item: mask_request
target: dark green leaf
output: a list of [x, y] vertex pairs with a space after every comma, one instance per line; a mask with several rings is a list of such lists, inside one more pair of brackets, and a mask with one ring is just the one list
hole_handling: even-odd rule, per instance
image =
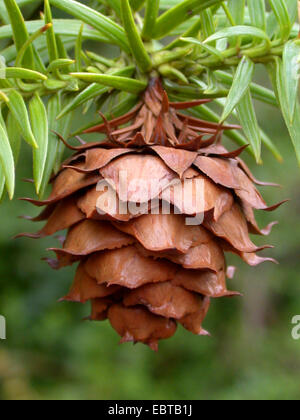
[[131, 49], [133, 55], [139, 68], [144, 72], [151, 70], [152, 64], [151, 60], [145, 48], [142, 40], [134, 21], [133, 15], [130, 7], [129, 0], [122, 0], [121, 5], [122, 18], [124, 27], [126, 32]]
[[35, 61], [36, 69], [38, 72], [43, 74], [46, 73], [46, 68], [42, 58], [40, 54], [35, 47], [36, 46], [33, 46], [33, 50], [34, 56]]
[[[47, 31], [46, 35], [48, 48], [50, 62], [57, 60], [59, 58], [58, 53], [56, 41], [55, 34], [53, 27], [52, 27]], [[49, 0], [44, 0], [44, 6], [45, 24], [49, 24], [49, 23], [53, 24], [51, 8], [50, 7]]]
[[[183, 60], [188, 54], [192, 53], [193, 49], [193, 45], [189, 45], [181, 48], [177, 48], [177, 49], [173, 51], [163, 50], [157, 52], [152, 55], [152, 59], [155, 67], [159, 66], [163, 64], [167, 64], [176, 61]], [[200, 41], [198, 45], [202, 45], [200, 43]], [[191, 44], [189, 41], [187, 42]]]
[[121, 17], [121, 7], [120, 0], [106, 0], [106, 2], [116, 13], [118, 17]]
[[[59, 119], [71, 111], [75, 110], [76, 108], [90, 100], [102, 95], [107, 92], [111, 89], [110, 87], [102, 86], [97, 83], [93, 83], [90, 85], [76, 96], [73, 100], [70, 100], [66, 106], [62, 110], [59, 114], [57, 118]], [[135, 69], [132, 65], [131, 67], [126, 67], [120, 70], [115, 71], [110, 74], [112, 75], [130, 77], [133, 73]]]
[[261, 29], [266, 32], [266, 17], [265, 0], [248, 0], [248, 7], [251, 21], [252, 25]]
[[285, 0], [269, 0], [271, 6], [281, 30], [281, 36], [283, 40], [288, 40], [292, 25], [291, 24], [287, 8], [285, 2]]
[[16, 59], [15, 63], [16, 67], [20, 67], [23, 61], [23, 59], [25, 55], [29, 48], [33, 48], [33, 42], [39, 38], [47, 31], [52, 27], [52, 23], [50, 23], [43, 26], [40, 26], [38, 30], [29, 36], [28, 39], [24, 42], [22, 46], [19, 50]]
[[236, 71], [233, 81], [224, 109], [221, 120], [224, 121], [228, 118], [231, 113], [238, 104], [248, 90], [253, 77], [255, 67], [253, 62], [246, 57], [243, 57]]
[[72, 114], [65, 118], [60, 121], [56, 118], [62, 107], [61, 94], [55, 94], [49, 99], [47, 107], [48, 125], [48, 150], [46, 158], [45, 167], [42, 180], [40, 191], [40, 196], [43, 197], [44, 195], [51, 176], [53, 172], [56, 173], [59, 169], [61, 162], [62, 155], [64, 151], [64, 145], [58, 138], [54, 132], [60, 133], [63, 137], [67, 137], [70, 127], [70, 123], [72, 118]]
[[[21, 49], [24, 43], [28, 38], [28, 33], [24, 21], [22, 14], [15, 0], [4, 0], [5, 5], [8, 13], [12, 28], [13, 33], [14, 41], [17, 51]], [[34, 68], [34, 59], [32, 45], [27, 50], [23, 58], [23, 62], [24, 66], [30, 68]]]
[[70, 66], [70, 65], [74, 64], [74, 60], [66, 59], [67, 58], [63, 58], [52, 61], [47, 68], [47, 73], [55, 72], [55, 70]]
[[[35, 43], [36, 48], [44, 62], [49, 63], [48, 50], [45, 37], [41, 37], [36, 40]], [[8, 63], [16, 59], [17, 55], [16, 49], [15, 45], [12, 45], [2, 50], [1, 54], [5, 59]], [[70, 50], [74, 48], [74, 42], [75, 36], [74, 38], [68, 37], [63, 37], [64, 46], [66, 50]]]
[[275, 65], [274, 73], [272, 81], [276, 83], [275, 89], [277, 93], [283, 115], [291, 137], [296, 153], [297, 158], [300, 166], [300, 112], [300, 105], [298, 100], [296, 104], [295, 116], [293, 122], [290, 121], [289, 106], [288, 92], [286, 90], [285, 80], [284, 73], [283, 64], [281, 59], [277, 59]]
[[245, 9], [245, 0], [236, 0], [232, 1], [229, 1], [228, 3], [228, 7], [231, 14], [236, 25], [243, 25], [244, 21]]
[[7, 133], [10, 143], [14, 159], [15, 165], [16, 166], [18, 162], [20, 153], [22, 137], [16, 121], [11, 112], [8, 112], [7, 118], [6, 121], [6, 127]]
[[247, 92], [242, 98], [237, 106], [237, 110], [240, 122], [247, 138], [249, 143], [253, 149], [256, 159], [257, 163], [260, 163], [261, 159], [261, 135], [256, 116], [249, 88]]
[[[2, 3], [0, 3], [0, 20], [1, 20], [3, 24], [7, 24], [11, 21], [9, 21], [9, 16], [6, 9], [5, 5]], [[0, 199], [2, 195], [1, 187], [2, 183], [4, 188], [4, 184], [1, 180], [0, 185]], [[4, 180], [4, 176], [3, 173], [1, 179]], [[2, 189], [3, 191], [3, 188]]]
[[267, 41], [270, 45], [270, 41], [266, 33], [262, 30], [258, 28], [247, 26], [237, 26], [233, 27], [229, 27], [219, 31], [205, 40], [205, 44], [210, 42], [219, 40], [224, 38], [228, 38], [240, 36], [248, 36], [246, 37], [252, 36], [255, 38], [261, 39]]
[[58, 52], [59, 57], [62, 59], [66, 59], [70, 58], [68, 56], [67, 49], [67, 45], [64, 44], [60, 35], [56, 34], [56, 41]]
[[30, 79], [33, 80], [47, 80], [47, 76], [38, 72], [31, 70], [23, 68], [11, 67], [7, 67], [5, 70], [5, 77], [8, 78]]
[[156, 20], [158, 15], [159, 7], [160, 0], [147, 0], [146, 3], [146, 9], [145, 13], [144, 24], [142, 34], [143, 39], [149, 40], [152, 38], [152, 34], [155, 26]]
[[221, 89], [213, 93], [207, 94], [205, 91], [206, 87], [192, 85], [186, 86], [174, 82], [166, 78], [164, 81], [165, 88], [170, 92], [175, 93], [181, 95], [186, 99], [200, 99], [205, 98], [203, 99], [214, 98], [227, 97], [228, 93], [229, 93], [228, 89]]
[[295, 0], [286, 0], [286, 5], [289, 15], [291, 24], [293, 24], [297, 21], [298, 15], [298, 2]]
[[44, 87], [51, 92], [52, 91], [56, 91], [64, 88], [67, 86], [67, 82], [62, 80], [52, 79], [48, 79], [48, 80], [44, 82]]
[[[5, 175], [2, 169], [1, 160], [0, 163], [0, 204], [4, 197], [6, 192], [5, 187]], [[0, 107], [0, 123], [5, 129], [5, 123], [2, 115], [2, 111]]]
[[183, 83], [184, 84], [188, 85], [189, 83], [188, 79], [185, 76], [181, 71], [170, 65], [166, 64], [165, 65], [161, 65], [158, 70], [160, 74], [166, 77], [169, 77], [173, 79], [177, 79]]
[[180, 40], [186, 43], [189, 43], [194, 44], [200, 46], [207, 52], [211, 54], [216, 56], [221, 62], [222, 60], [223, 62], [224, 58], [222, 54], [219, 50], [204, 43], [194, 38], [190, 38], [189, 36], [188, 38], [182, 37], [184, 38], [180, 38]]
[[[136, 11], [140, 10], [143, 5], [145, 2], [145, 0], [130, 0], [130, 5], [134, 11]], [[124, 0], [120, 0], [122, 1]]]
[[148, 83], [137, 80], [129, 78], [123, 77], [104, 74], [77, 73], [71, 73], [72, 76], [81, 80], [91, 83], [97, 83], [123, 91], [131, 93], [139, 93], [145, 90]]
[[[229, 8], [225, 2], [222, 2], [221, 6], [224, 11], [225, 16], [224, 17], [226, 16], [226, 18], [231, 26], [235, 26], [236, 24], [236, 23], [229, 9]], [[222, 26], [227, 26], [227, 21], [225, 25], [225, 23]], [[225, 20], [224, 18], [224, 22], [225, 22]]]
[[179, 47], [183, 44], [182, 38], [185, 38], [190, 39], [188, 38], [197, 36], [202, 26], [201, 19], [197, 19], [195, 23], [190, 26], [182, 35], [181, 33], [181, 38], [177, 39], [176, 39], [166, 46], [165, 49], [171, 50], [171, 49]]
[[98, 30], [99, 32], [104, 34], [107, 38], [111, 40], [118, 45], [123, 49], [128, 52], [129, 48], [128, 42], [124, 30], [120, 26], [107, 17], [100, 13], [80, 3], [73, 0], [50, 0], [51, 4], [64, 11], [79, 19]]
[[75, 54], [76, 62], [75, 64], [76, 72], [81, 72], [82, 70], [81, 56], [82, 50], [82, 36], [84, 25], [82, 24], [79, 32], [78, 35], [75, 46]]
[[0, 168], [0, 202], [2, 201], [5, 195], [5, 176], [2, 170], [1, 165]]
[[100, 55], [90, 51], [86, 51], [86, 54], [88, 58], [101, 64], [108, 68], [115, 67], [116, 65], [116, 63], [114, 61]]
[[40, 2], [40, 0], [17, 0], [17, 2], [20, 8], [25, 7], [25, 6], [34, 4]]
[[162, 38], [170, 33], [171, 31], [182, 23], [188, 20], [193, 16], [211, 6], [223, 3], [219, 0], [184, 0], [161, 15], [157, 20], [154, 32], [153, 34], [155, 38]]
[[[278, 103], [275, 94], [270, 90], [266, 88], [255, 83], [251, 83], [250, 86], [251, 93], [254, 98], [260, 101], [277, 107]], [[228, 86], [231, 86], [233, 81], [233, 76], [230, 74], [226, 72], [220, 70], [216, 70], [215, 73], [217, 77], [220, 81]]]
[[[3, 120], [1, 116], [0, 123], [0, 165], [2, 169], [2, 172], [5, 178], [5, 182], [6, 186], [10, 199], [12, 199], [14, 194], [15, 186], [15, 170], [13, 154], [11, 148], [10, 144], [5, 127], [5, 126], [2, 122]], [[2, 197], [2, 190], [1, 195]]]
[[58, 132], [58, 122], [56, 119], [57, 114], [61, 108], [61, 102], [59, 94], [55, 94], [49, 99], [47, 107], [48, 129], [48, 152], [47, 152], [43, 176], [40, 188], [40, 196], [43, 197], [50, 178], [52, 174], [57, 154], [59, 143], [57, 136], [52, 131]]
[[[53, 19], [53, 28], [55, 32], [56, 36], [69, 36], [75, 39], [78, 35], [82, 22], [78, 20], [72, 19]], [[82, 35], [84, 39], [88, 39], [97, 41], [102, 42], [109, 42], [109, 39], [100, 34], [97, 30], [90, 28], [86, 24]], [[41, 26], [41, 20], [25, 22], [26, 28], [29, 34], [35, 33]], [[10, 39], [13, 33], [10, 25], [6, 25], [0, 28], [0, 39]], [[64, 58], [64, 57], [60, 55], [60, 58]]]
[[212, 12], [211, 11], [210, 9], [206, 9], [200, 13], [202, 25], [202, 32], [205, 39], [215, 33], [215, 29]]
[[283, 74], [285, 86], [286, 95], [288, 104], [288, 111], [290, 122], [291, 124], [294, 119], [296, 105], [298, 98], [299, 94], [298, 87], [299, 89], [300, 67], [300, 44], [296, 44], [294, 41], [290, 41], [286, 44], [285, 44], [283, 56]]
[[13, 90], [9, 92], [9, 99], [8, 106], [15, 119], [17, 122], [23, 137], [25, 141], [31, 145], [32, 147], [36, 148], [38, 147], [33, 133], [31, 127], [27, 110], [26, 105], [22, 96], [17, 90]]
[[29, 104], [29, 110], [33, 134], [37, 142], [38, 148], [33, 150], [33, 172], [36, 189], [37, 193], [39, 194], [45, 168], [47, 154], [48, 148], [48, 123], [46, 110], [44, 105], [40, 97], [36, 93]]
[[59, 114], [57, 118], [59, 119], [61, 118], [70, 112], [94, 98], [103, 94], [109, 91], [110, 89], [109, 87], [105, 87], [100, 85], [96, 83], [93, 83], [90, 85], [71, 100]]
[[163, 10], [167, 10], [178, 5], [181, 0], [160, 0], [160, 9]]

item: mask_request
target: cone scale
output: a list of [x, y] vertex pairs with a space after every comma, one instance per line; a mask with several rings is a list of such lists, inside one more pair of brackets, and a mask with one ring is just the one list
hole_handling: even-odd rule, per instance
[[[211, 299], [238, 296], [238, 292], [227, 290], [227, 278], [232, 276], [233, 269], [226, 264], [226, 253], [235, 253], [248, 264], [253, 266], [272, 259], [260, 257], [257, 253], [268, 246], [258, 247], [251, 241], [250, 234], [269, 235], [274, 223], [261, 230], [255, 221], [254, 210], [272, 211], [280, 205], [268, 206], [255, 186], [257, 182], [239, 156], [244, 148], [230, 152], [221, 145], [223, 131], [240, 127], [220, 125], [198, 119], [185, 114], [185, 109], [203, 104], [208, 101], [171, 103], [159, 79], [153, 79], [137, 106], [126, 115], [90, 129], [85, 133], [105, 133], [105, 141], [72, 147], [74, 154], [62, 166], [60, 171], [52, 183], [52, 192], [46, 201], [24, 199], [38, 206], [46, 206], [37, 221], [45, 220], [45, 227], [36, 234], [21, 234], [34, 238], [56, 235], [59, 231], [68, 230], [62, 248], [52, 249], [57, 258], [47, 260], [54, 270], [77, 263], [76, 276], [69, 292], [62, 300], [84, 303], [90, 301], [92, 309], [90, 319], [97, 321], [108, 320], [124, 342], [143, 343], [157, 351], [160, 340], [173, 337], [179, 324], [196, 335], [209, 335], [203, 326]], [[201, 214], [201, 224], [188, 224], [186, 219]], [[202, 187], [200, 196], [196, 194], [198, 181]], [[126, 183], [121, 181], [126, 173]], [[185, 188], [188, 192], [183, 202]], [[170, 210], [166, 214], [164, 204]]]

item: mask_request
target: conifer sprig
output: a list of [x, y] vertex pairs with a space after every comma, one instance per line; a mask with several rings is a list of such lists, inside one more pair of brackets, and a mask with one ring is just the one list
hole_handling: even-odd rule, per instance
[[[0, 197], [7, 190], [11, 199], [13, 197], [15, 170], [18, 154], [14, 148], [21, 137], [33, 147], [33, 172], [37, 193], [43, 194], [53, 170], [57, 170], [63, 155], [63, 147], [53, 135], [52, 129], [67, 137], [73, 132], [71, 121], [75, 112], [91, 112], [91, 126], [100, 123], [99, 110], [108, 118], [120, 115], [134, 107], [152, 76], [160, 76], [171, 99], [176, 101], [206, 98], [214, 98], [219, 108], [219, 115], [207, 105], [196, 108], [192, 112], [211, 121], [221, 121], [231, 118], [238, 120], [244, 130], [240, 132], [226, 132], [227, 136], [240, 145], [250, 144], [249, 152], [261, 163], [261, 144], [265, 145], [277, 159], [281, 159], [280, 152], [257, 123], [253, 98], [281, 109], [300, 164], [300, 107], [299, 103], [300, 47], [297, 0], [119, 0], [91, 0], [83, 2], [71, 0], [4, 0], [0, 5], [0, 46], [1, 50], [0, 77], [0, 103], [1, 107], [0, 130]], [[263, 65], [270, 76], [274, 91], [254, 83], [254, 71], [257, 64]], [[109, 55], [101, 55], [109, 49]], [[103, 44], [113, 48], [102, 48]]]

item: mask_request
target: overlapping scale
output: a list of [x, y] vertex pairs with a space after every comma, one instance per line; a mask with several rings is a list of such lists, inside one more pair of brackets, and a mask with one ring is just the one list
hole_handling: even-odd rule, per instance
[[120, 199], [125, 202], [144, 203], [156, 198], [172, 181], [176, 179], [176, 174], [166, 166], [164, 162], [159, 157], [148, 155], [127, 155], [120, 159], [115, 160], [99, 171], [106, 180], [117, 192]]
[[130, 246], [116, 250], [99, 253], [92, 255], [87, 261], [85, 265], [85, 269], [90, 276], [96, 279], [99, 284], [118, 285], [132, 289], [137, 288], [145, 284], [150, 283], [164, 282], [173, 278], [176, 272], [176, 266], [171, 263], [159, 261], [149, 258], [147, 258], [140, 254], [134, 246]]
[[186, 220], [184, 215], [168, 214], [170, 215], [160, 214], [147, 214], [134, 219], [127, 223], [114, 223], [115, 226], [122, 231], [135, 237], [145, 249], [157, 252], [176, 250], [181, 253], [185, 253], [189, 251], [190, 248], [208, 242], [210, 237], [207, 231], [201, 226], [190, 226], [186, 224]]
[[132, 343], [140, 342], [149, 345], [153, 350], [158, 351], [158, 344], [159, 340], [170, 338], [175, 334], [177, 326], [175, 320], [155, 315], [148, 311], [147, 309], [140, 306], [134, 307], [126, 307], [119, 303], [118, 303], [111, 306], [108, 311], [108, 317], [112, 326], [122, 338], [121, 342], [134, 342]]
[[71, 228], [67, 236], [66, 240], [62, 249], [54, 248], [49, 249], [56, 253], [58, 260], [59, 266], [58, 268], [69, 265], [83, 257], [99, 251], [109, 250], [123, 247], [134, 242], [133, 238], [121, 232], [108, 222], [104, 221], [99, 222], [91, 220], [85, 220]]
[[74, 282], [69, 292], [62, 300], [76, 302], [84, 303], [92, 299], [101, 298], [105, 298], [112, 295], [120, 290], [120, 287], [114, 286], [99, 285], [95, 279], [89, 276], [84, 268], [84, 264], [83, 262], [78, 265], [75, 277]]

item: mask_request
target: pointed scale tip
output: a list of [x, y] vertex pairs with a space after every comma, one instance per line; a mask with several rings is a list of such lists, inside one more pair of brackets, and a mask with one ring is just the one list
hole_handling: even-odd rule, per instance
[[38, 233], [21, 233], [17, 235], [12, 238], [12, 239], [16, 240], [14, 239], [25, 238], [36, 239], [40, 239], [44, 236], [42, 234]]
[[289, 202], [292, 200], [289, 199], [285, 200], [284, 200], [272, 206], [261, 209], [264, 211], [271, 212], [276, 210], [284, 204]]
[[34, 220], [33, 219], [33, 217], [28, 215], [21, 215], [17, 217], [19, 218], [17, 219], [22, 219], [30, 221]]
[[63, 136], [54, 130], [51, 130], [51, 132], [57, 136], [63, 143], [65, 146], [71, 150], [77, 151], [78, 149], [78, 148], [71, 145], [65, 140]]
[[157, 353], [159, 349], [158, 341], [152, 341], [154, 342], [147, 343], [151, 350], [152, 350]]
[[212, 337], [211, 333], [204, 329], [201, 329], [200, 333], [197, 335], [202, 336]]
[[226, 274], [228, 279], [233, 279], [236, 273], [237, 269], [237, 267], [233, 266], [228, 266]]
[[132, 342], [134, 343], [134, 337], [127, 331], [121, 339], [119, 343], [120, 344], [122, 344]]
[[60, 268], [59, 261], [54, 259], [48, 258], [43, 258], [40, 260], [47, 262], [52, 269], [57, 270]]
[[273, 229], [273, 227], [277, 226], [280, 223], [277, 221], [275, 221], [273, 222], [268, 225], [263, 229], [261, 230], [261, 234], [264, 236], [269, 236], [271, 233]]

